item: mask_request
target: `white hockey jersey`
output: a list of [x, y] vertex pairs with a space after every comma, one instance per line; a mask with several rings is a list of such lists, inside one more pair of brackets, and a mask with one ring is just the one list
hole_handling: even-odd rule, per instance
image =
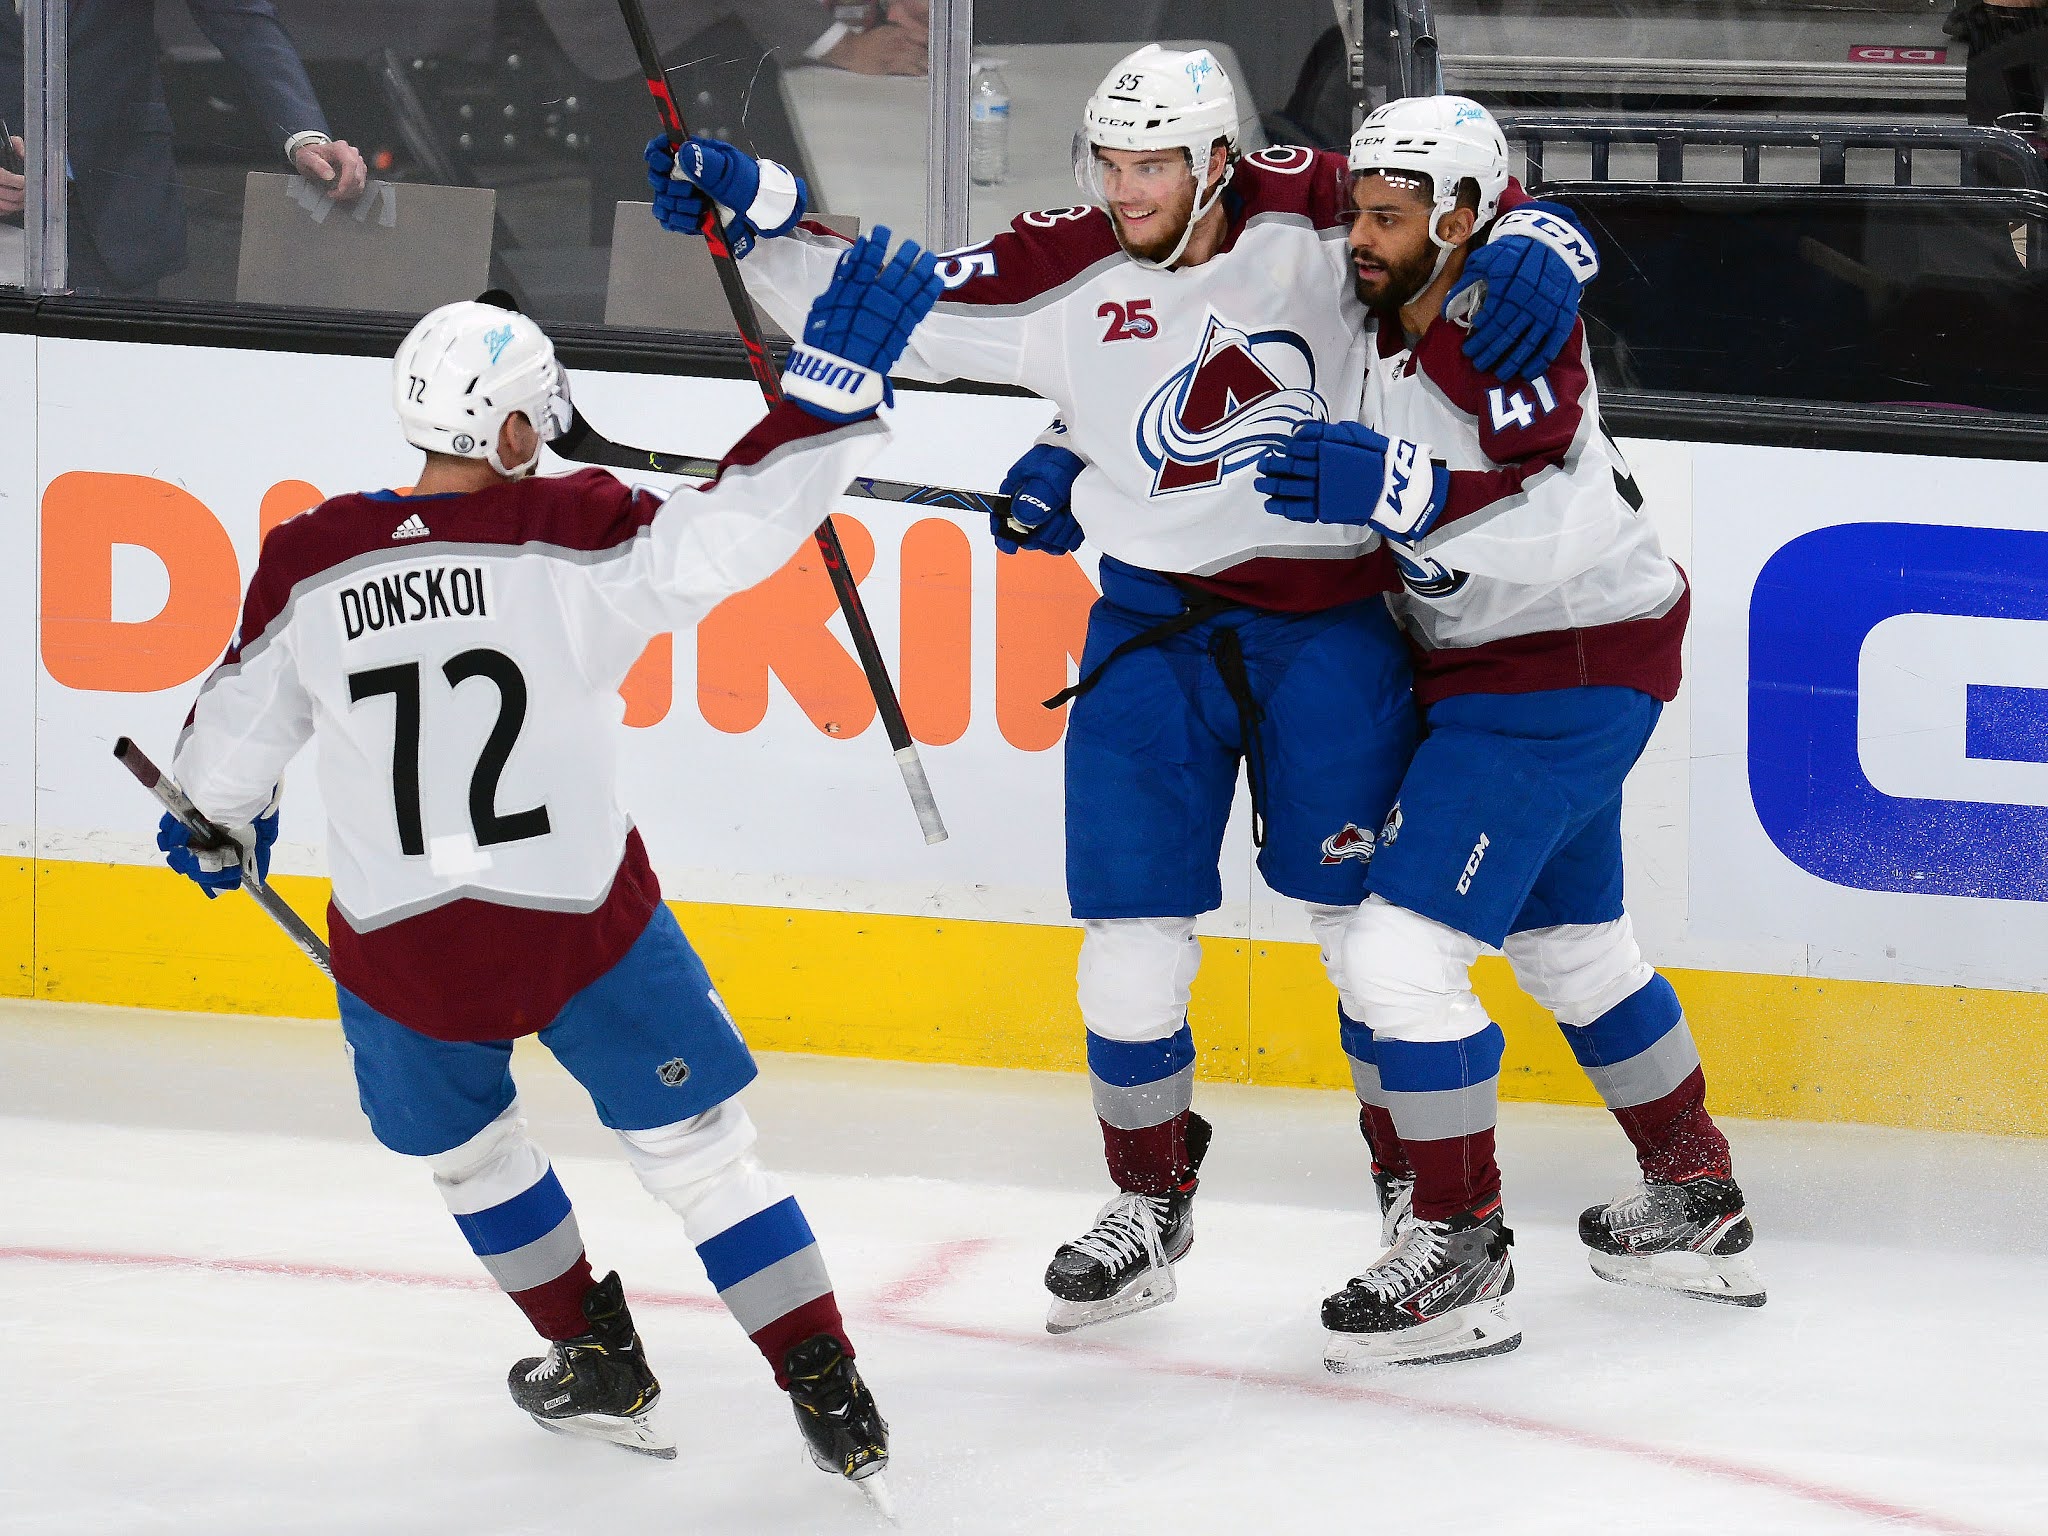
[[1635, 687], [1667, 701], [1676, 694], [1689, 596], [1684, 574], [1662, 551], [1626, 465], [1603, 427], [1582, 323], [1548, 372], [1532, 380], [1504, 382], [1477, 369], [1461, 352], [1466, 332], [1440, 316], [1411, 351], [1396, 319], [1373, 320], [1362, 420], [1379, 432], [1419, 442], [1451, 470], [1449, 502], [1435, 527], [1413, 546], [1387, 545], [1402, 573], [1403, 590], [1390, 600], [1418, 648], [1417, 693], [1424, 704], [1460, 692], [1523, 692], [1601, 684]]
[[399, 498], [389, 493], [338, 497], [274, 530], [265, 541], [234, 646], [203, 686], [173, 760], [176, 778], [203, 812], [226, 825], [245, 825], [265, 807], [291, 758], [316, 736], [333, 884], [330, 935], [336, 981], [388, 1016], [440, 1039], [504, 1039], [544, 1027], [571, 996], [624, 956], [653, 912], [659, 889], [616, 789], [621, 681], [652, 636], [692, 625], [719, 602], [776, 572], [800, 546], [888, 435], [878, 420], [835, 428], [789, 404], [768, 415], [729, 455], [719, 480], [663, 499], [629, 489], [604, 470], [510, 482], [468, 495]]
[[[1275, 147], [1241, 160], [1226, 198], [1230, 230], [1221, 253], [1202, 265], [1166, 272], [1140, 266], [1122, 252], [1107, 213], [1086, 206], [1020, 215], [1006, 232], [941, 259], [949, 292], [913, 336], [897, 374], [934, 380], [964, 378], [1023, 387], [1057, 404], [1069, 430], [1063, 442], [1088, 463], [1073, 491], [1073, 512], [1098, 550], [1131, 566], [1178, 574], [1256, 606], [1308, 611], [1386, 591], [1393, 580], [1384, 560], [1361, 561], [1380, 541], [1365, 528], [1293, 523], [1270, 516], [1252, 486], [1256, 460], [1305, 421], [1356, 416], [1364, 373], [1363, 310], [1353, 295], [1347, 247], [1349, 171], [1342, 155]], [[808, 222], [787, 237], [762, 241], [741, 265], [751, 293], [793, 335], [848, 242]]]

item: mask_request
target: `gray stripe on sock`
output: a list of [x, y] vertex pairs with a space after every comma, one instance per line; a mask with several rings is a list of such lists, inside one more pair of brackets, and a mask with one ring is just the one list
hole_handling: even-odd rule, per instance
[[1171, 1076], [1154, 1082], [1126, 1087], [1113, 1085], [1091, 1074], [1090, 1079], [1096, 1116], [1111, 1127], [1127, 1131], [1143, 1130], [1166, 1122], [1191, 1109], [1195, 1068], [1191, 1064]]
[[1657, 1042], [1635, 1056], [1608, 1066], [1583, 1068], [1609, 1109], [1621, 1109], [1647, 1103], [1673, 1092], [1702, 1063], [1683, 1016]]
[[1434, 1141], [1475, 1134], [1495, 1127], [1497, 1116], [1498, 1079], [1494, 1077], [1459, 1089], [1424, 1092], [1385, 1091], [1384, 1098], [1402, 1141]]
[[719, 1292], [722, 1300], [746, 1333], [753, 1334], [799, 1307], [833, 1291], [819, 1245], [813, 1243]]
[[1364, 1104], [1380, 1108], [1386, 1107], [1386, 1095], [1382, 1088], [1379, 1072], [1375, 1064], [1347, 1056], [1357, 1097]]
[[517, 1293], [547, 1283], [569, 1270], [585, 1251], [573, 1210], [550, 1232], [533, 1242], [499, 1254], [478, 1256], [488, 1273], [507, 1293]]

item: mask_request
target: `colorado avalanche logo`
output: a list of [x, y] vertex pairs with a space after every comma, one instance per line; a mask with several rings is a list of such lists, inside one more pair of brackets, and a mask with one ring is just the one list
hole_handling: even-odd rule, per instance
[[1315, 364], [1309, 344], [1297, 334], [1279, 329], [1247, 334], [1211, 314], [1196, 356], [1163, 383], [1141, 407], [1135, 425], [1140, 456], [1156, 471], [1152, 496], [1215, 487], [1226, 475], [1251, 467], [1267, 450], [1284, 444], [1301, 422], [1326, 419], [1325, 403], [1315, 391]]
[[1348, 822], [1342, 830], [1325, 839], [1322, 844], [1322, 865], [1339, 865], [1347, 859], [1369, 864], [1375, 849], [1376, 839], [1374, 833]]
[[1392, 557], [1407, 590], [1417, 597], [1427, 599], [1442, 599], [1461, 591], [1469, 581], [1469, 573], [1452, 570], [1435, 559], [1404, 549], [1393, 541], [1386, 541], [1385, 548]]

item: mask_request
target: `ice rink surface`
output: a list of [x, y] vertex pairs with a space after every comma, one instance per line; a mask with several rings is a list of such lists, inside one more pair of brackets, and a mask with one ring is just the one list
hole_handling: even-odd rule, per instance
[[[1198, 1104], [1218, 1127], [1177, 1303], [1062, 1340], [1043, 1333], [1042, 1266], [1108, 1193], [1082, 1078], [777, 1056], [749, 1096], [767, 1160], [790, 1176], [822, 1240], [868, 1376], [895, 1431], [891, 1481], [905, 1532], [1276, 1533], [1986, 1533], [2048, 1533], [2048, 1143], [1762, 1122], [1730, 1124], [1771, 1301], [1756, 1312], [1619, 1289], [1591, 1276], [1574, 1235], [1575, 1212], [1627, 1184], [1625, 1142], [1600, 1112], [1508, 1105], [1500, 1136], [1525, 1344], [1493, 1361], [1338, 1379], [1321, 1369], [1317, 1300], [1372, 1257], [1377, 1222], [1350, 1106], [1341, 1094], [1199, 1086]], [[421, 1170], [375, 1147], [356, 1109], [335, 1026], [0, 1003], [0, 1305], [9, 1385], [0, 1394], [0, 1528], [11, 1533], [876, 1532], [863, 1500], [804, 1462], [785, 1401], [711, 1292], [677, 1219], [642, 1193], [574, 1083], [539, 1049], [518, 1055], [527, 1112], [574, 1199], [594, 1264], [621, 1270], [664, 1391], [660, 1417], [682, 1446], [674, 1463], [544, 1434], [510, 1407], [502, 1377], [536, 1342], [516, 1310], [486, 1283]]]

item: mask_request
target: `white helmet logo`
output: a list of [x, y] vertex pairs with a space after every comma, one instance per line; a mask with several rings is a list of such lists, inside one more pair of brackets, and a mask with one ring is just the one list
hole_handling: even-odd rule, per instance
[[[445, 305], [423, 317], [403, 343], [394, 362], [394, 403], [408, 441], [429, 452], [484, 459], [499, 473], [512, 479], [531, 470], [539, 458], [539, 445], [559, 435], [571, 418], [566, 383], [546, 335], [530, 320], [493, 303], [477, 301]], [[539, 440], [527, 460], [517, 466], [499, 461], [498, 448], [504, 422], [515, 414], [525, 416]]]

